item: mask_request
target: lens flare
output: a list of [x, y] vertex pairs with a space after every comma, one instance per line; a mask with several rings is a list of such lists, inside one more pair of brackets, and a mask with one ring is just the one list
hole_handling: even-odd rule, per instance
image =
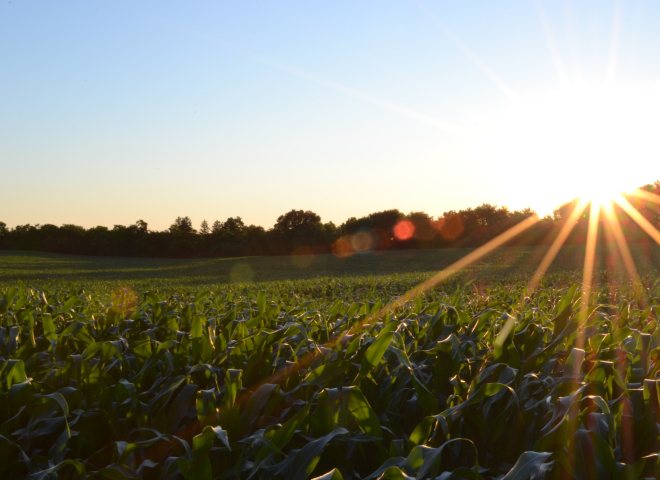
[[415, 232], [415, 227], [413, 223], [409, 220], [401, 220], [394, 226], [393, 232], [394, 236], [397, 240], [402, 241], [410, 240], [414, 236]]

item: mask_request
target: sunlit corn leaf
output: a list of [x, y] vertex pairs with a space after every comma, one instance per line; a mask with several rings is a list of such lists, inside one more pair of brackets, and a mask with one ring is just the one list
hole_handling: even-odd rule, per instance
[[501, 480], [530, 480], [528, 479], [542, 480], [549, 477], [549, 475], [552, 470], [554, 462], [552, 458], [552, 454], [548, 452], [525, 451], [521, 455], [513, 466]]
[[394, 322], [390, 322], [383, 328], [370, 346], [368, 347], [363, 356], [362, 367], [363, 370], [368, 372], [375, 368], [381, 360], [391, 343], [396, 325]]
[[326, 473], [316, 477], [310, 480], [344, 480], [344, 478], [339, 470], [335, 468], [333, 468], [333, 469]]
[[337, 428], [326, 435], [311, 441], [300, 449], [291, 451], [289, 455], [286, 459], [269, 469], [270, 474], [293, 480], [304, 480], [308, 478], [316, 466], [325, 447], [338, 436], [346, 435], [350, 432], [344, 428]]

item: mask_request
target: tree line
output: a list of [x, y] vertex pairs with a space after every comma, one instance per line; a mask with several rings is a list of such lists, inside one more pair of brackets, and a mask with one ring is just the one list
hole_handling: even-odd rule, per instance
[[[474, 208], [446, 212], [436, 218], [422, 212], [403, 213], [396, 209], [377, 212], [358, 218], [352, 216], [339, 226], [331, 222], [323, 222], [319, 215], [309, 210], [292, 210], [280, 216], [271, 229], [245, 224], [241, 217], [232, 217], [210, 224], [205, 220], [196, 229], [188, 216], [177, 217], [167, 230], [159, 231], [149, 229], [148, 223], [140, 219], [131, 225], [99, 226], [86, 229], [80, 226], [69, 224], [20, 225], [10, 228], [0, 221], [0, 250], [31, 250], [71, 254], [127, 256], [180, 257], [216, 257], [321, 253], [333, 253], [340, 256], [376, 250], [424, 248], [473, 247], [481, 245], [534, 213], [531, 209], [513, 211], [486, 203]], [[562, 206], [511, 242], [518, 245], [537, 245], [548, 244], [552, 241], [572, 210], [573, 203]], [[619, 207], [614, 205], [628, 241], [649, 243], [653, 240]], [[660, 215], [657, 204], [648, 199], [628, 197], [631, 204], [656, 228], [660, 229]], [[583, 243], [587, 239], [588, 209], [577, 221], [567, 243]], [[642, 189], [660, 196], [660, 181]], [[599, 241], [608, 241], [608, 230], [601, 227]]]

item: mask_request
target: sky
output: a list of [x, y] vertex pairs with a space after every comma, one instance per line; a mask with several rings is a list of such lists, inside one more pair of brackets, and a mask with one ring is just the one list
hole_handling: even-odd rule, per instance
[[278, 216], [292, 209], [314, 210], [325, 221], [342, 222], [348, 218], [395, 207], [404, 212], [424, 211], [434, 216], [486, 202], [515, 209], [530, 207], [545, 215], [561, 203], [591, 190], [632, 188], [660, 179], [660, 29], [660, 2], [554, 1], [477, 1], [245, 2], [12, 1], [0, 3], [0, 219], [9, 225], [30, 224], [125, 225], [144, 218], [152, 229], [166, 229], [177, 216], [190, 216], [195, 225], [240, 215], [246, 223], [272, 227]]

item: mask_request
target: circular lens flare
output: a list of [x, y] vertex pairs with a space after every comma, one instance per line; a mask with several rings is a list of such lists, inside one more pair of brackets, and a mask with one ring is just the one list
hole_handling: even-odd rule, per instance
[[414, 236], [415, 232], [415, 225], [409, 220], [405, 219], [398, 222], [395, 226], [393, 232], [394, 235], [397, 240], [402, 241], [410, 240]]

